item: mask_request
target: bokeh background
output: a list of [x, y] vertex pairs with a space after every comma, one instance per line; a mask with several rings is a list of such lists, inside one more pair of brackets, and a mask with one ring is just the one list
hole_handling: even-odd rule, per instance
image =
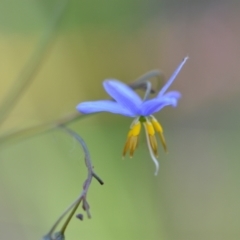
[[[92, 220], [86, 218], [81, 222], [74, 217], [66, 233], [66, 239], [165, 240], [240, 240], [240, 149], [239, 145], [240, 65], [240, 7], [238, 1], [224, 1], [128, 0], [82, 1], [70, 0], [63, 15], [61, 22], [53, 30], [56, 34], [49, 39], [45, 37], [50, 24], [55, 17], [54, 12], [62, 4], [60, 0], [21, 0], [0, 0], [0, 111], [3, 102], [25, 78], [20, 78], [23, 70], [29, 72], [34, 68], [33, 59], [37, 59], [45, 50], [46, 56], [39, 62], [37, 70], [30, 79], [25, 90], [21, 94], [0, 125], [0, 239], [16, 239], [20, 240], [39, 239], [48, 231], [58, 216], [77, 196], [81, 190], [86, 174], [83, 151], [76, 141], [60, 129], [14, 137], [19, 130], [31, 128], [47, 122], [57, 122], [70, 114], [76, 114], [75, 106], [82, 101], [108, 98], [102, 87], [102, 81], [106, 78], [116, 78], [129, 83], [151, 69], [162, 69], [167, 79], [185, 55], [191, 56], [171, 88], [180, 91], [183, 96], [177, 108], [166, 108], [156, 115], [164, 128], [169, 151], [167, 155], [160, 149], [159, 159], [161, 166], [159, 175], [154, 177], [154, 166], [150, 158], [143, 134], [134, 158], [122, 160], [121, 154], [131, 120], [121, 116], [104, 113], [77, 119], [67, 125], [84, 138], [89, 148], [96, 171], [106, 183], [103, 187], [93, 180], [88, 196], [92, 215]], [[46, 39], [52, 43], [45, 49], [42, 39]], [[9, 133], [12, 138], [4, 139]], [[84, 212], [79, 208], [78, 213]]]

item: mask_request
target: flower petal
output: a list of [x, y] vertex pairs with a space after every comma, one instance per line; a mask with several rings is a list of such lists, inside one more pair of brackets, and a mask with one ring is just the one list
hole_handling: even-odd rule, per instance
[[158, 95], [158, 96], [162, 96], [167, 90], [173, 82], [181, 70], [183, 66], [188, 59], [188, 57], [185, 57], [177, 68], [169, 79], [160, 91]]
[[181, 93], [177, 91], [170, 91], [166, 93], [165, 93], [163, 97], [166, 98], [173, 98], [177, 99], [177, 100], [181, 98]]
[[173, 97], [160, 97], [145, 101], [142, 105], [141, 114], [143, 116], [148, 116], [153, 114], [154, 113], [159, 111], [166, 106], [173, 105], [171, 106], [176, 107], [177, 105], [178, 99]]
[[83, 102], [77, 105], [76, 109], [81, 113], [86, 114], [94, 113], [99, 112], [108, 112], [116, 114], [118, 114], [130, 117], [134, 117], [136, 116], [132, 114], [132, 112], [120, 105], [116, 102], [109, 100], [101, 100], [99, 101]]
[[123, 107], [129, 110], [133, 115], [137, 115], [138, 114], [140, 110], [140, 106], [142, 102], [142, 100], [135, 91], [134, 91], [127, 85], [117, 80], [105, 80], [103, 83], [103, 85], [107, 93], [118, 103]]

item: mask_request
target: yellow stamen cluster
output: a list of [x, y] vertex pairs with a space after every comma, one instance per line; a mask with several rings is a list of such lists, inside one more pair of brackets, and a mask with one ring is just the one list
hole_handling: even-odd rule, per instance
[[134, 152], [136, 148], [138, 143], [138, 139], [141, 129], [141, 124], [138, 120], [137, 122], [134, 122], [131, 128], [131, 129], [128, 134], [127, 139], [123, 152], [123, 156], [125, 156], [127, 151], [129, 150], [130, 157], [132, 157]]
[[134, 120], [134, 121], [128, 134], [126, 143], [124, 147], [123, 154], [124, 157], [129, 150], [130, 157], [132, 157], [136, 148], [138, 144], [138, 140], [141, 129], [141, 122], [143, 123], [146, 130], [147, 140], [149, 143], [150, 150], [157, 158], [158, 152], [158, 146], [157, 141], [155, 136], [155, 132], [158, 132], [160, 137], [161, 142], [165, 151], [167, 151], [167, 149], [165, 139], [163, 135], [163, 129], [159, 122], [152, 116], [150, 116], [150, 119], [145, 117], [140, 117]]

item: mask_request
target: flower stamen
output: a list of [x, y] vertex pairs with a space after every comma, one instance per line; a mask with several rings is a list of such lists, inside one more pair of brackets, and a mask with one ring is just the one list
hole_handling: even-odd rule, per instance
[[148, 148], [150, 153], [150, 155], [156, 167], [155, 175], [157, 175], [159, 168], [159, 164], [155, 156], [156, 156], [154, 152], [152, 147], [149, 133], [149, 129], [151, 129], [151, 126], [150, 128], [147, 126], [150, 126], [146, 124], [148, 123], [143, 123], [144, 125], [146, 135]]
[[157, 141], [155, 135], [155, 131], [153, 125], [150, 121], [147, 120], [144, 124], [148, 134], [150, 145], [152, 149], [155, 156], [157, 157], [158, 153], [157, 148], [158, 150]]
[[151, 116], [151, 122], [156, 132], [158, 132], [161, 142], [165, 152], [167, 153], [167, 147], [165, 139], [163, 133], [163, 129], [161, 125], [154, 116]]
[[162, 144], [165, 151], [167, 152], [167, 148], [165, 139], [163, 133], [163, 129], [161, 125], [154, 116], [151, 115], [149, 118], [147, 117], [142, 116], [135, 118], [130, 127], [130, 129], [128, 133], [127, 140], [124, 147], [123, 154], [123, 158], [129, 150], [129, 153], [130, 157], [133, 157], [134, 152], [137, 147], [139, 138], [139, 136], [141, 129], [141, 124], [145, 125], [144, 126], [145, 131], [146, 135], [148, 148], [152, 159], [156, 167], [156, 170], [155, 175], [157, 175], [159, 168], [159, 164], [156, 158], [158, 157], [158, 144], [156, 139], [155, 132], [158, 132]]
[[134, 120], [131, 126], [131, 128], [128, 134], [126, 143], [125, 144], [123, 152], [123, 157], [125, 156], [128, 150], [129, 150], [129, 154], [131, 158], [132, 157], [136, 148], [138, 144], [138, 137], [140, 133], [141, 129], [141, 124], [138, 118]]

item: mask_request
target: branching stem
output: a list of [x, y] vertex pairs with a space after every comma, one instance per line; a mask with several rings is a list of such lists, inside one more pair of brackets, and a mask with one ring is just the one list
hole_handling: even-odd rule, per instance
[[93, 171], [93, 167], [90, 156], [90, 153], [85, 142], [81, 137], [80, 135], [70, 129], [63, 126], [60, 127], [66, 131], [66, 132], [72, 136], [79, 142], [83, 149], [85, 156], [85, 162], [88, 172], [87, 178], [86, 179], [83, 185], [83, 188], [80, 194], [76, 200], [63, 212], [54, 224], [48, 233], [43, 239], [54, 239], [53, 234], [55, 230], [61, 221], [66, 215], [69, 211], [71, 211], [68, 217], [64, 223], [60, 231], [60, 235], [63, 236], [69, 223], [71, 220], [78, 207], [81, 202], [83, 203], [83, 208], [86, 212], [88, 217], [90, 218], [91, 216], [89, 210], [89, 205], [87, 201], [87, 194], [93, 177], [94, 178], [102, 185], [104, 184], [104, 183], [100, 177]]

